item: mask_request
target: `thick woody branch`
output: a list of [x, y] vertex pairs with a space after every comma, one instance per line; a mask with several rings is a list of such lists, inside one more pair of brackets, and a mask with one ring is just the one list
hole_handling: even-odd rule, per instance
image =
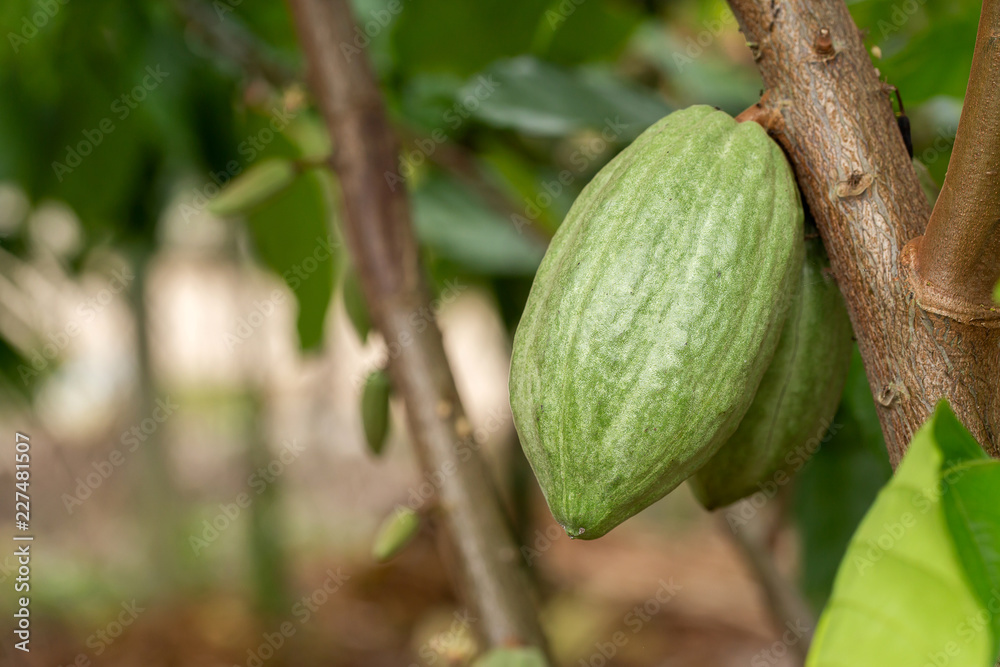
[[781, 121], [771, 132], [785, 149], [795, 170], [800, 189], [815, 218], [840, 287], [845, 296], [892, 461], [898, 464], [912, 435], [943, 396], [949, 400], [959, 416], [992, 455], [1000, 455], [1000, 394], [994, 385], [1000, 372], [1000, 331], [961, 323], [920, 308], [915, 300], [901, 261], [904, 244], [923, 233], [930, 211], [904, 147], [886, 91], [870, 61], [860, 34], [842, 0], [730, 0], [769, 92], [762, 104], [780, 113]]
[[377, 328], [399, 353], [391, 361], [389, 369], [395, 388], [405, 400], [410, 433], [428, 478], [436, 483], [440, 512], [454, 548], [460, 584], [477, 620], [475, 627], [489, 646], [532, 644], [544, 645], [518, 548], [513, 543], [493, 485], [471, 436], [471, 429], [461, 407], [436, 325], [426, 314], [431, 312], [429, 296], [423, 281], [405, 188], [391, 186], [385, 176], [398, 170], [398, 150], [371, 67], [363, 54], [341, 52], [341, 45], [352, 44], [354, 24], [347, 0], [288, 0], [308, 65], [312, 88], [336, 148], [332, 160], [339, 179], [344, 218], [344, 234]]
[[948, 172], [924, 236], [914, 240], [907, 254], [913, 262], [910, 276], [920, 305], [926, 309], [962, 320], [1000, 328], [1000, 306], [992, 302], [991, 291], [1000, 277], [1000, 84], [1000, 0], [984, 0], [968, 87]]

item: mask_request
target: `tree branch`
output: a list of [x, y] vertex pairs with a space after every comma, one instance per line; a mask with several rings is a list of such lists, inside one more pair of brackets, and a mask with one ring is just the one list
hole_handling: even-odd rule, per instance
[[[815, 622], [812, 611], [796, 586], [779, 571], [767, 545], [769, 522], [756, 522], [764, 525], [755, 528], [749, 524], [736, 527], [730, 524], [730, 517], [750, 516], [757, 511], [748, 499], [743, 499], [728, 510], [715, 513], [715, 519], [720, 530], [724, 531], [738, 548], [761, 589], [769, 613], [779, 636], [790, 629], [805, 629], [799, 641], [790, 644], [788, 648], [796, 656], [798, 665], [804, 663], [814, 634]], [[777, 517], [775, 521], [780, 525], [781, 518]]]
[[964, 321], [1000, 328], [1000, 308], [992, 302], [991, 293], [1000, 276], [1000, 86], [1000, 0], [984, 0], [968, 87], [948, 172], [924, 236], [913, 241], [906, 255], [913, 261], [910, 276], [919, 304], [926, 309]]
[[342, 45], [353, 45], [355, 26], [347, 0], [288, 0], [306, 59], [312, 87], [336, 148], [332, 161], [339, 178], [345, 237], [375, 324], [394, 351], [389, 370], [395, 387], [405, 400], [410, 432], [428, 478], [436, 485], [442, 518], [454, 545], [462, 589], [477, 619], [476, 628], [490, 647], [526, 644], [545, 645], [518, 549], [513, 543], [494, 488], [461, 407], [424, 284], [405, 189], [391, 187], [385, 175], [397, 171], [398, 152], [372, 69], [363, 54], [341, 52]]
[[898, 464], [912, 435], [942, 397], [947, 397], [960, 418], [992, 456], [1000, 455], [1000, 395], [995, 384], [1000, 372], [1000, 330], [968, 325], [924, 310], [916, 304], [900, 260], [905, 243], [921, 234], [931, 213], [907, 154], [889, 100], [843, 0], [730, 0], [769, 92], [763, 104], [781, 113], [781, 124], [771, 132], [787, 151], [804, 197], [815, 218], [849, 310], [879, 414], [891, 460]]
[[279, 61], [269, 52], [267, 47], [233, 17], [222, 18], [199, 0], [174, 0], [173, 4], [179, 14], [185, 21], [189, 30], [201, 38], [209, 48], [240, 66], [245, 73], [261, 78], [275, 88], [282, 88], [295, 81], [296, 74], [294, 70]]

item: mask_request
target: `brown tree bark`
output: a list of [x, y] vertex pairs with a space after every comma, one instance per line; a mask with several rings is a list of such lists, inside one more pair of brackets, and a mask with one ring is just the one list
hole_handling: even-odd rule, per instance
[[1000, 330], [962, 322], [924, 309], [916, 302], [902, 258], [905, 244], [923, 233], [931, 212], [904, 147], [887, 92], [869, 58], [861, 36], [842, 0], [730, 0], [769, 92], [761, 106], [781, 114], [771, 132], [789, 155], [804, 197], [814, 215], [849, 310], [893, 464], [898, 464], [913, 434], [943, 396], [991, 456], [1000, 456], [1000, 397], [996, 384], [1000, 375]]
[[423, 278], [404, 185], [391, 185], [385, 176], [398, 171], [398, 145], [387, 119], [376, 80], [365, 55], [354, 49], [354, 23], [347, 0], [288, 0], [307, 63], [312, 88], [336, 148], [331, 162], [339, 178], [346, 241], [375, 324], [390, 347], [390, 374], [395, 389], [405, 400], [410, 434], [429, 481], [435, 481], [439, 510], [453, 546], [460, 588], [473, 610], [473, 628], [490, 647], [544, 644], [527, 578], [489, 475], [481, 459], [468, 422], [462, 411]]

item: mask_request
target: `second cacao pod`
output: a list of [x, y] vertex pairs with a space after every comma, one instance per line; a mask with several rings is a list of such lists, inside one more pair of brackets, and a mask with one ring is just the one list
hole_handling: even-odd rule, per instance
[[806, 240], [806, 256], [797, 293], [791, 304], [774, 357], [758, 388], [752, 403], [736, 431], [713, 457], [689, 480], [695, 495], [708, 510], [722, 507], [759, 491], [770, 493], [786, 483], [819, 444], [838, 406], [849, 368], [852, 348], [852, 329], [843, 298], [833, 278], [828, 273], [826, 256], [819, 238]]

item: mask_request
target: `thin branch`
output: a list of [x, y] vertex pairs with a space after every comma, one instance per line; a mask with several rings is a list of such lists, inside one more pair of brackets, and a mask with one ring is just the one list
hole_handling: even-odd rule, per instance
[[[296, 74], [294, 70], [276, 59], [259, 39], [232, 16], [224, 17], [220, 16], [200, 0], [174, 0], [173, 4], [179, 14], [185, 21], [189, 30], [200, 38], [212, 50], [224, 56], [240, 67], [244, 72], [262, 79], [275, 88], [283, 88], [296, 81]], [[235, 11], [226, 5], [226, 9], [230, 12]]]
[[336, 150], [332, 161], [339, 177], [346, 240], [375, 324], [390, 345], [392, 357], [389, 370], [395, 387], [405, 400], [410, 432], [428, 480], [436, 486], [441, 513], [455, 551], [463, 592], [477, 619], [476, 628], [489, 647], [528, 644], [544, 646], [527, 578], [489, 475], [461, 407], [424, 283], [405, 188], [392, 186], [385, 176], [398, 168], [398, 150], [371, 67], [364, 55], [340, 47], [353, 45], [355, 24], [347, 0], [288, 0], [303, 49], [314, 94], [322, 110]]
[[903, 245], [923, 232], [931, 212], [906, 151], [888, 97], [843, 0], [730, 0], [769, 93], [763, 104], [781, 113], [781, 123], [771, 131], [791, 160], [801, 192], [815, 219], [848, 308], [879, 414], [891, 460], [898, 464], [914, 432], [926, 420], [938, 400], [946, 396], [962, 421], [993, 456], [1000, 455], [1000, 392], [996, 391], [996, 378], [1000, 376], [1000, 330], [965, 324], [919, 308], [901, 266]]
[[1000, 308], [992, 302], [991, 291], [1000, 277], [1000, 85], [1000, 0], [984, 0], [968, 87], [948, 171], [924, 236], [914, 240], [908, 256], [914, 261], [910, 275], [920, 306], [962, 321], [1000, 328]]
[[[727, 517], [731, 513], [735, 516], [749, 516], [759, 511], [745, 498], [731, 509], [715, 513], [718, 528], [727, 534], [739, 549], [763, 592], [766, 605], [779, 635], [791, 629], [798, 639], [789, 645], [789, 650], [796, 655], [800, 664], [805, 661], [814, 632], [815, 620], [811, 609], [795, 585], [779, 572], [767, 545], [771, 524], [765, 521], [746, 523], [737, 529], [731, 526]], [[754, 523], [762, 524], [761, 528], [754, 530]]]

